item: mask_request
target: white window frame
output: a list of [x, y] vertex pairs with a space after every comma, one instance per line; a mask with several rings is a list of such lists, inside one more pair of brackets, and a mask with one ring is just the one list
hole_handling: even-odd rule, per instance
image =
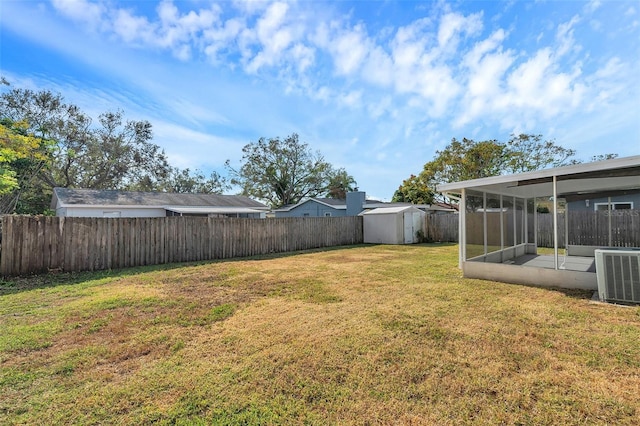
[[324, 216], [326, 217], [330, 217], [332, 216], [331, 212], [324, 212]]
[[[611, 210], [617, 210], [616, 205], [622, 204], [630, 206], [630, 210], [634, 208], [633, 203], [632, 201], [615, 201], [617, 202], [606, 203], [608, 202], [600, 203], [594, 203], [594, 210], [597, 211], [607, 211], [610, 209], [608, 208], [600, 209], [597, 207], [602, 206], [611, 206]], [[627, 209], [622, 209], [625, 210]]]

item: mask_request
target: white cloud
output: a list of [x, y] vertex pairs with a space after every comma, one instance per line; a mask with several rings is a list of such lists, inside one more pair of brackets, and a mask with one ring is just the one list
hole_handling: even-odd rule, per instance
[[157, 37], [155, 43], [161, 47], [168, 48], [180, 53], [176, 56], [184, 60], [189, 58], [191, 49], [191, 42], [198, 44], [200, 32], [212, 27], [217, 22], [220, 11], [219, 7], [214, 4], [211, 9], [206, 9], [196, 12], [192, 10], [185, 14], [180, 14], [177, 8], [171, 0], [164, 0], [159, 5], [157, 9], [158, 15], [160, 19]]
[[592, 0], [585, 4], [584, 8], [585, 12], [590, 14], [595, 12], [602, 4], [603, 3], [599, 0]]
[[507, 112], [506, 106], [499, 101], [504, 90], [503, 84], [506, 72], [511, 66], [515, 59], [514, 53], [510, 51], [503, 52], [501, 43], [506, 39], [505, 31], [501, 29], [495, 32], [487, 39], [477, 43], [464, 57], [463, 62], [469, 73], [466, 88], [466, 94], [462, 102], [462, 111], [455, 121], [456, 126], [461, 126], [483, 115], [499, 112], [503, 114]]
[[376, 100], [368, 102], [367, 106], [367, 110], [369, 114], [372, 119], [376, 120], [385, 114], [392, 108], [393, 102], [391, 96], [384, 96], [382, 99]]
[[437, 37], [440, 48], [444, 51], [448, 50], [454, 52], [457, 50], [461, 35], [465, 34], [471, 36], [478, 34], [482, 29], [483, 25], [482, 20], [482, 13], [473, 14], [466, 17], [457, 13], [448, 13], [441, 18]]
[[340, 75], [348, 75], [356, 73], [360, 68], [368, 53], [370, 42], [366, 36], [364, 26], [359, 24], [354, 27], [340, 32], [329, 42], [329, 49], [333, 57], [336, 72]]
[[370, 51], [362, 70], [362, 78], [366, 81], [376, 85], [385, 87], [392, 84], [394, 77], [394, 69], [392, 61], [390, 57], [380, 46], [376, 46]]
[[264, 66], [270, 66], [278, 63], [285, 50], [291, 45], [294, 40], [292, 29], [286, 26], [286, 17], [289, 6], [285, 3], [277, 2], [270, 5], [265, 12], [258, 20], [255, 31], [245, 33], [245, 37], [256, 40], [260, 46], [261, 50], [252, 58], [248, 62], [246, 69], [249, 73], [254, 73]]
[[608, 78], [619, 76], [622, 71], [623, 71], [624, 67], [621, 60], [617, 57], [613, 57], [608, 61], [603, 68], [597, 70], [594, 76], [599, 79], [610, 79]]
[[[399, 28], [390, 44], [393, 63], [393, 69], [390, 73], [394, 78], [394, 87], [398, 93], [418, 94], [429, 101], [426, 113], [432, 116], [441, 116], [447, 109], [450, 103], [460, 93], [460, 86], [453, 77], [453, 70], [446, 62], [446, 57], [441, 50], [441, 45], [435, 46], [433, 34], [428, 31], [432, 22], [428, 19], [419, 19], [409, 25]], [[446, 18], [450, 21], [439, 27], [447, 29], [438, 32], [439, 43], [450, 44], [451, 40], [457, 37], [458, 26], [452, 22], [452, 18]], [[463, 17], [456, 22], [465, 21]]]
[[398, 68], [410, 69], [416, 65], [424, 54], [427, 48], [427, 44], [433, 37], [427, 30], [428, 25], [430, 25], [430, 20], [423, 18], [415, 21], [409, 25], [398, 28], [398, 29], [391, 43], [392, 54], [394, 65]]
[[516, 68], [510, 75], [507, 82], [510, 90], [510, 104], [519, 107], [527, 106], [540, 108], [544, 106], [542, 92], [544, 85], [544, 78], [551, 64], [551, 53], [550, 49], [546, 48], [538, 51], [536, 55]]
[[233, 41], [237, 39], [242, 32], [246, 30], [246, 25], [242, 18], [232, 18], [217, 26], [213, 26], [204, 30], [203, 31], [203, 36], [204, 52], [212, 61], [215, 64], [222, 60], [222, 53], [230, 51], [230, 46], [233, 46]]
[[576, 15], [568, 22], [560, 24], [557, 29], [556, 38], [558, 45], [555, 50], [555, 55], [558, 57], [562, 56], [574, 49], [579, 49], [579, 46], [576, 46], [574, 35], [574, 28], [577, 23], [580, 22], [580, 17]]
[[55, 9], [72, 20], [86, 24], [93, 30], [99, 30], [102, 26], [103, 16], [105, 12], [105, 8], [99, 3], [92, 3], [85, 0], [52, 0], [52, 4]]
[[315, 56], [315, 50], [301, 43], [296, 43], [291, 50], [292, 57], [294, 58], [298, 71], [302, 73], [312, 66], [314, 62]]
[[154, 42], [155, 38], [155, 30], [153, 26], [146, 17], [135, 16], [128, 10], [120, 9], [116, 11], [113, 26], [113, 31], [127, 43], [140, 44], [138, 43], [150, 44]]
[[358, 107], [360, 105], [362, 96], [362, 91], [354, 90], [340, 96], [337, 99], [339, 103], [345, 106], [352, 108]]

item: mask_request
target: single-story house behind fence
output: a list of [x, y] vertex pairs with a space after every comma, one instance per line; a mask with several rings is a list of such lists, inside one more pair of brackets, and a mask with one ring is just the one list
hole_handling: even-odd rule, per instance
[[304, 199], [295, 204], [287, 205], [275, 210], [273, 215], [277, 218], [284, 217], [331, 217], [356, 216], [362, 212], [379, 208], [398, 207], [404, 207], [413, 206], [430, 214], [437, 213], [454, 213], [456, 209], [439, 204], [425, 205], [414, 205], [410, 203], [405, 203], [385, 202], [374, 200], [367, 200], [365, 192], [359, 191], [354, 191], [346, 193], [346, 199], [322, 198], [313, 197]]
[[154, 217], [177, 216], [228, 217], [257, 218], [264, 218], [269, 208], [261, 203], [244, 196], [212, 194], [199, 194], [121, 191], [109, 190], [54, 188], [51, 205], [51, 209], [55, 210], [56, 216], [67, 217]]
[[424, 235], [425, 219], [426, 213], [423, 211], [413, 206], [402, 206], [398, 207], [385, 207], [364, 211], [360, 214], [363, 218], [363, 243], [386, 244], [411, 244], [420, 242]]
[[571, 201], [567, 200], [570, 211], [602, 211], [613, 210], [617, 211], [622, 210], [640, 210], [640, 190], [619, 190], [617, 191], [612, 191], [609, 196], [605, 197], [599, 196], [588, 198], [588, 194], [581, 197], [573, 197]]
[[[619, 229], [612, 229], [612, 224], [618, 215], [624, 215], [623, 233], [640, 233], [640, 211], [633, 198], [640, 189], [640, 155], [504, 176], [498, 176], [439, 185], [437, 190], [460, 199], [459, 233], [460, 237], [459, 262], [465, 277], [515, 283], [598, 290], [600, 299], [640, 304], [640, 248], [618, 247], [612, 237]], [[574, 225], [566, 213], [562, 222], [558, 218], [561, 203], [568, 210], [578, 205], [585, 206], [593, 200], [600, 200], [596, 209], [606, 220], [594, 222], [591, 232], [608, 232], [609, 245], [616, 250], [603, 250], [608, 247], [579, 245], [559, 247], [558, 231], [564, 226], [566, 236]], [[551, 256], [539, 255], [537, 249], [537, 204], [540, 200], [551, 201], [554, 233], [554, 250]], [[626, 212], [616, 211], [621, 206]], [[631, 203], [624, 206], [615, 203]], [[607, 207], [599, 207], [603, 202]]]

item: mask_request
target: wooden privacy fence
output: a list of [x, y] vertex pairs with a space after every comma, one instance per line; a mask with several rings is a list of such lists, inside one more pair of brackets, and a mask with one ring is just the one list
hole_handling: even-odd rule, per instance
[[180, 262], [234, 258], [323, 247], [358, 244], [363, 242], [362, 217], [249, 219], [184, 217], [142, 218], [74, 218], [31, 216], [4, 216], [1, 221], [2, 235], [0, 258], [0, 272], [1, 276], [33, 274], [52, 270], [75, 271], [115, 269], [137, 266]]
[[458, 214], [432, 214], [425, 216], [425, 240], [431, 242], [458, 242]]
[[[640, 210], [616, 210], [612, 211], [570, 211], [568, 219], [568, 242], [572, 245], [628, 247], [640, 247]], [[439, 214], [426, 216], [426, 230], [425, 235], [428, 241], [458, 242], [458, 214]], [[539, 247], [554, 247], [553, 214], [544, 214], [538, 214], [538, 226], [537, 239]], [[560, 247], [565, 247], [565, 214], [558, 214], [558, 243]], [[533, 224], [533, 215], [529, 214], [528, 223]]]
[[[611, 211], [568, 211], [568, 245], [626, 247], [640, 247], [640, 210], [615, 210]], [[538, 246], [545, 247], [553, 247], [553, 214], [538, 214]], [[558, 247], [565, 247], [565, 214], [558, 214]]]

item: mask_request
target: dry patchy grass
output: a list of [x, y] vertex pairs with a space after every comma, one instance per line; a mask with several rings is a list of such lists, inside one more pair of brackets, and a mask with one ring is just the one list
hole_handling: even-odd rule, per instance
[[640, 418], [640, 310], [590, 302], [588, 294], [463, 279], [457, 267], [457, 245], [420, 245], [416, 246], [368, 246], [256, 259], [137, 269], [121, 272], [51, 276], [9, 281], [0, 286], [0, 423], [15, 424], [458, 424], [638, 424]]

